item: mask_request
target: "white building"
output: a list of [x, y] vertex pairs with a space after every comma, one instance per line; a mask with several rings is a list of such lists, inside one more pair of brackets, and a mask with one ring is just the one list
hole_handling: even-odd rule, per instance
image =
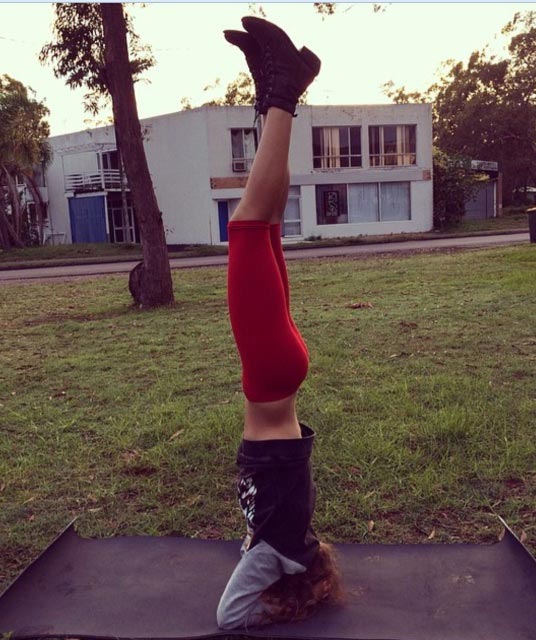
[[[332, 237], [426, 231], [432, 229], [432, 137], [431, 106], [424, 104], [365, 106], [300, 106], [294, 123], [290, 154], [291, 187], [285, 215], [284, 236], [298, 241], [312, 236]], [[142, 120], [146, 153], [169, 245], [190, 244], [219, 244], [227, 241], [226, 223], [241, 197], [253, 159], [260, 130], [253, 127], [254, 110], [249, 107], [202, 107]], [[120, 174], [113, 127], [109, 126], [50, 138], [55, 157], [47, 172], [49, 232], [66, 242], [123, 242], [138, 240], [127, 186], [128, 216], [123, 205]]]

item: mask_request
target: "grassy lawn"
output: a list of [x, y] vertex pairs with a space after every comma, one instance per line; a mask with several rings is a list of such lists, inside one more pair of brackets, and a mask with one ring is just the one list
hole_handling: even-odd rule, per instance
[[[17, 268], [24, 266], [45, 266], [90, 262], [106, 262], [110, 260], [141, 260], [141, 250], [139, 245], [100, 243], [90, 244], [72, 244], [14, 249], [7, 251], [0, 250], [0, 269]], [[502, 218], [483, 220], [465, 220], [440, 232], [394, 234], [371, 236], [363, 236], [308, 240], [303, 242], [287, 245], [288, 248], [334, 246], [370, 243], [437, 238], [447, 235], [464, 235], [485, 232], [501, 232], [513, 230], [528, 230], [528, 218], [523, 208], [509, 210]], [[226, 254], [226, 246], [209, 245], [186, 245], [178, 250], [169, 250], [170, 257], [185, 257]]]
[[[77, 264], [116, 261], [133, 261], [140, 260], [142, 256], [140, 245], [130, 244], [90, 243], [78, 243], [52, 246], [28, 247], [6, 251], [0, 250], [0, 269], [13, 267], [18, 268], [22, 266], [31, 266], [35, 267], [68, 264]], [[169, 257], [182, 257], [227, 254], [226, 247], [207, 245], [189, 245], [179, 250], [169, 251]]]
[[14, 260], [57, 260], [67, 258], [83, 259], [116, 256], [123, 257], [126, 259], [135, 259], [141, 255], [140, 246], [133, 244], [91, 243], [79, 243], [77, 244], [47, 245], [39, 247], [27, 247], [19, 249], [12, 249], [9, 251], [0, 251], [0, 264]]
[[518, 208], [513, 208], [505, 213], [502, 217], [482, 220], [463, 220], [453, 227], [445, 229], [445, 233], [454, 232], [456, 233], [490, 231], [508, 231], [512, 229], [523, 229], [528, 230], [528, 217], [526, 213]]
[[[536, 317], [534, 313], [536, 250], [531, 244], [518, 247], [405, 257], [346, 260], [325, 259], [290, 262], [294, 317], [309, 345], [312, 367], [299, 395], [300, 418], [318, 431], [314, 460], [318, 494], [315, 527], [325, 540], [360, 542], [493, 542], [501, 530], [493, 514], [501, 514], [536, 552], [536, 394]], [[242, 402], [239, 364], [227, 317], [224, 267], [182, 270], [174, 273], [176, 306], [145, 312], [132, 309], [124, 275], [79, 282], [11, 285], [0, 287], [0, 590], [76, 515], [81, 535], [102, 536], [141, 534], [233, 538], [243, 535], [243, 522], [233, 494], [234, 458], [241, 431]], [[372, 308], [349, 308], [356, 301], [372, 302]]]

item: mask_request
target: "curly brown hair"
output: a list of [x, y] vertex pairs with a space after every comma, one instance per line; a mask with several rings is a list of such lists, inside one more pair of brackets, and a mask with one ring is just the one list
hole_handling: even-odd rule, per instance
[[261, 599], [267, 606], [268, 612], [263, 615], [263, 624], [303, 620], [315, 613], [321, 603], [341, 604], [344, 600], [339, 571], [337, 567], [334, 550], [331, 545], [321, 542], [315, 558], [310, 566], [305, 572], [296, 574], [285, 574], [275, 583], [263, 592]]

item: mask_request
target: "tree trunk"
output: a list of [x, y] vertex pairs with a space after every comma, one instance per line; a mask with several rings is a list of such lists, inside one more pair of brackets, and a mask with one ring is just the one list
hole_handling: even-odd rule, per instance
[[19, 248], [24, 248], [24, 243], [20, 239], [16, 233], [8, 219], [6, 211], [3, 205], [0, 208], [0, 226], [2, 229], [2, 242], [6, 244], [5, 249], [9, 248], [13, 246]]
[[5, 201], [3, 195], [3, 185], [0, 180], [0, 248], [4, 250], [8, 250], [12, 247], [9, 241], [9, 235], [6, 227], [5, 226], [5, 220], [7, 219], [6, 212], [6, 206]]
[[19, 194], [16, 183], [8, 169], [5, 165], [1, 165], [5, 175], [11, 203], [12, 211], [12, 228], [14, 233], [22, 243], [21, 237], [20, 239], [22, 228], [22, 213]]
[[4, 231], [2, 217], [2, 213], [0, 213], [0, 249], [6, 251], [10, 249], [10, 244], [7, 235], [8, 234]]
[[137, 215], [142, 245], [143, 261], [142, 273], [139, 282], [139, 290], [134, 297], [136, 302], [142, 306], [147, 307], [169, 304], [174, 301], [171, 275], [162, 216], [159, 210], [150, 175], [144, 150], [141, 129], [138, 116], [128, 52], [126, 26], [122, 5], [118, 3], [101, 3], [104, 38], [104, 51], [107, 85], [112, 99], [114, 123], [119, 135], [122, 156]]
[[121, 197], [122, 215], [123, 227], [126, 235], [124, 235], [124, 242], [131, 243], [135, 242], [135, 238], [131, 238], [130, 231], [130, 219], [128, 213], [128, 206], [125, 175], [120, 136], [118, 130], [116, 129], [115, 133], [118, 157], [118, 162], [120, 182]]
[[36, 210], [38, 225], [39, 246], [43, 245], [44, 229], [44, 204], [41, 195], [32, 175], [26, 172], [23, 175], [27, 186], [32, 195]]

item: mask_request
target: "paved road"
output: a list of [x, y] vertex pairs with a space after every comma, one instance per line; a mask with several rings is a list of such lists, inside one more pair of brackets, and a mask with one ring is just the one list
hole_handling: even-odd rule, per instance
[[[423, 240], [348, 246], [289, 250], [284, 253], [287, 260], [329, 257], [357, 257], [376, 254], [413, 252], [455, 249], [491, 247], [527, 243], [529, 239], [529, 232], [525, 233], [443, 239]], [[107, 263], [52, 267], [46, 267], [0, 271], [0, 283], [31, 281], [46, 279], [59, 280], [119, 273], [128, 273], [138, 262]], [[170, 261], [172, 269], [222, 265], [227, 264], [227, 255], [189, 258], [175, 258]]]

